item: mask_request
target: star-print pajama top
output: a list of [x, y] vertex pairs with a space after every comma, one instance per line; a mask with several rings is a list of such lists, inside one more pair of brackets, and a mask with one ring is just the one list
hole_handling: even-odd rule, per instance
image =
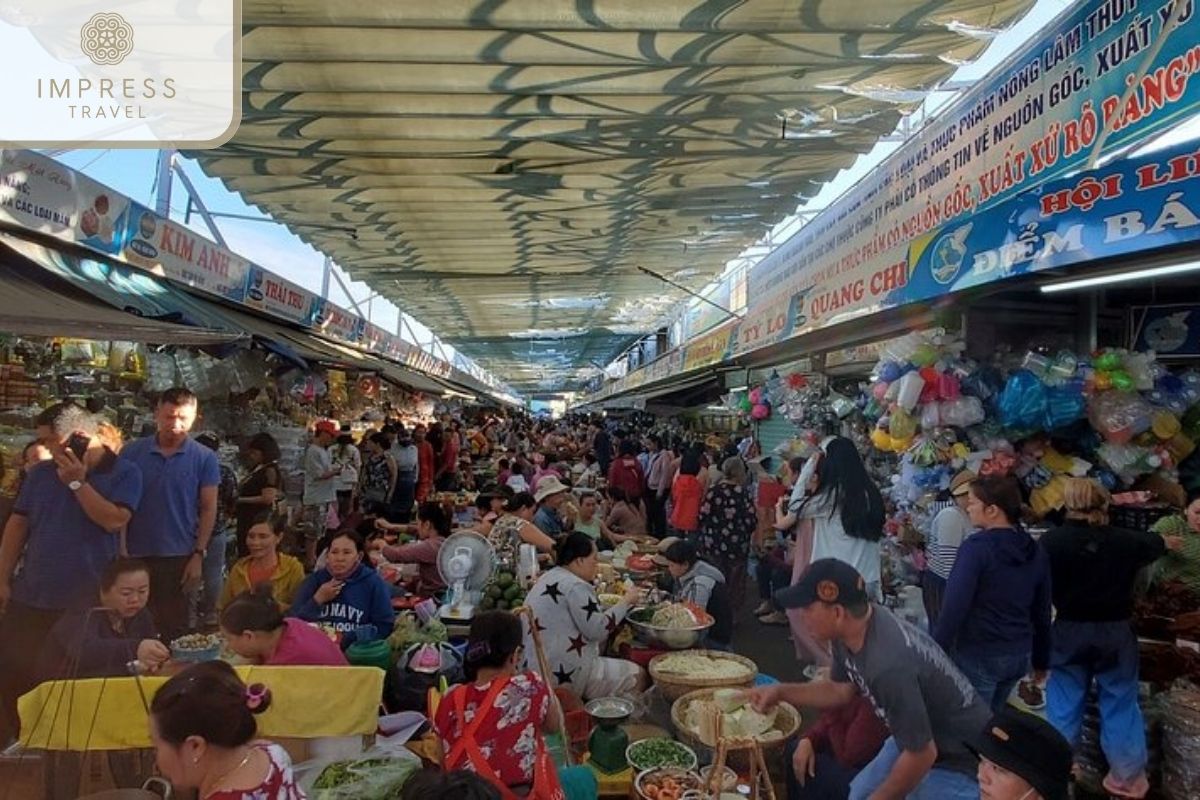
[[[581, 694], [590, 670], [599, 664], [601, 644], [613, 633], [631, 607], [622, 601], [606, 610], [600, 602], [592, 585], [563, 567], [555, 567], [541, 576], [527, 595], [526, 604], [532, 609], [540, 634], [554, 686], [565, 686], [577, 694]], [[527, 669], [537, 670], [536, 654], [528, 634], [525, 649]]]

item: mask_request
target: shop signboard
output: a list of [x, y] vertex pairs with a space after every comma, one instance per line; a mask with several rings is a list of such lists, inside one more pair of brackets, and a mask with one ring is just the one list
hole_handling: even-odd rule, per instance
[[29, 150], [0, 149], [0, 221], [66, 241], [73, 242], [109, 255], [121, 254], [130, 214], [130, 200], [105, 186], [51, 159]]
[[683, 368], [685, 372], [721, 362], [728, 356], [736, 326], [730, 324], [699, 338], [686, 346], [683, 359]]
[[888, 296], [888, 305], [911, 303], [1005, 279], [1041, 271], [1200, 242], [1200, 144], [1193, 142], [1139, 158], [1120, 160], [1104, 168], [1052, 182], [970, 219], [934, 231], [912, 243], [908, 257], [913, 270], [905, 286]]
[[783, 299], [806, 291], [804, 320], [794, 325], [793, 336], [870, 313], [903, 291], [911, 268], [906, 259], [910, 244], [930, 232], [976, 216], [1036, 186], [1084, 166], [1100, 144], [1106, 152], [1141, 140], [1192, 115], [1200, 104], [1200, 54], [1194, 0], [1094, 0], [1077, 4], [934, 120], [868, 176], [750, 271], [749, 296], [755, 300], [746, 319], [753, 325], [777, 314]]
[[313, 296], [306, 326], [318, 331], [329, 337], [356, 344], [361, 341], [366, 324], [366, 320], [343, 309], [333, 303], [318, 296]]
[[130, 202], [120, 257], [128, 263], [199, 290], [239, 303], [245, 299], [250, 262], [227, 249], [199, 235], [182, 225], [162, 218], [149, 209], [135, 202]]
[[244, 303], [251, 308], [304, 325], [309, 323], [313, 300], [313, 294], [294, 283], [271, 273], [256, 265], [250, 265]]
[[1153, 351], [1161, 358], [1200, 357], [1200, 305], [1168, 304], [1166, 305], [1138, 306], [1133, 308], [1133, 347], [1139, 351]]

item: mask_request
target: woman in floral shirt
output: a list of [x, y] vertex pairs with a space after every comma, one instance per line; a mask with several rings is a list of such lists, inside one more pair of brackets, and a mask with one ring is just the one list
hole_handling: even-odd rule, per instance
[[278, 744], [255, 740], [257, 726], [254, 716], [268, 709], [271, 699], [270, 693], [262, 683], [247, 687], [225, 661], [211, 661], [194, 665], [172, 677], [155, 694], [150, 707], [150, 727], [159, 771], [177, 789], [195, 789], [200, 800], [304, 800], [304, 795], [295, 783], [288, 755]]
[[545, 800], [596, 798], [595, 777], [585, 768], [570, 768], [557, 773], [550, 759], [542, 733], [549, 725], [550, 695], [545, 683], [534, 672], [517, 672], [517, 666], [522, 660], [522, 625], [518, 617], [502, 610], [480, 613], [472, 621], [463, 670], [468, 682], [452, 688], [441, 700], [433, 723], [443, 746], [445, 770], [470, 769], [496, 786], [506, 800], [517, 796]]
[[699, 512], [700, 526], [697, 544], [701, 558], [719, 568], [729, 581], [731, 602], [736, 610], [743, 596], [750, 542], [758, 524], [754, 493], [746, 486], [746, 465], [740, 457], [734, 456], [726, 459], [721, 466], [722, 480], [708, 490]]

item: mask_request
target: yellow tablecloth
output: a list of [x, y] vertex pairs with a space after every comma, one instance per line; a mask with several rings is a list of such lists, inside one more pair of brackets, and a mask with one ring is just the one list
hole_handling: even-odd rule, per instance
[[[27, 748], [58, 750], [112, 750], [149, 747], [148, 718], [135, 680], [130, 677], [46, 682], [20, 698], [21, 744]], [[310, 738], [374, 734], [385, 673], [373, 667], [241, 667], [235, 669], [246, 683], [265, 683], [272, 692], [271, 708], [257, 717], [261, 736], [275, 738]], [[166, 679], [150, 677], [141, 679], [148, 703]]]

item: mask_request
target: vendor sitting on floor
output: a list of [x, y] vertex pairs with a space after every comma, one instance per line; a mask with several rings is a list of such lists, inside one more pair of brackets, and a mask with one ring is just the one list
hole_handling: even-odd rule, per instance
[[568, 800], [590, 800], [598, 796], [595, 776], [586, 766], [555, 770], [542, 733], [558, 729], [557, 716], [550, 714], [550, 692], [535, 672], [517, 672], [522, 659], [522, 624], [518, 617], [502, 610], [479, 613], [472, 621], [463, 667], [467, 682], [452, 688], [439, 703], [434, 724], [444, 751], [443, 766], [444, 770], [470, 769], [496, 786], [505, 798], [526, 797], [547, 800], [559, 796], [559, 788]]
[[391, 602], [392, 592], [375, 570], [363, 563], [364, 545], [362, 537], [354, 531], [341, 531], [334, 536], [327, 552], [326, 565], [309, 576], [302, 585], [288, 614], [307, 621], [329, 626], [341, 636], [341, 645], [344, 650], [360, 639], [381, 639], [391, 635], [396, 617]]
[[[414, 564], [419, 566], [418, 594], [429, 596], [446, 589], [446, 585], [438, 566], [438, 555], [443, 543], [451, 535], [452, 523], [450, 515], [440, 503], [427, 501], [420, 504], [417, 510], [416, 533], [419, 541], [393, 547], [380, 540], [372, 541], [371, 548], [378, 549], [388, 562], [399, 564]], [[385, 531], [407, 529], [408, 525], [397, 525], [378, 519], [376, 527]]]
[[787, 785], [787, 800], [845, 800], [849, 795], [851, 782], [858, 772], [875, 758], [888, 736], [888, 727], [877, 717], [869, 699], [857, 694], [849, 704], [824, 711], [810, 730], [797, 740], [793, 750]]
[[286, 518], [266, 510], [257, 516], [245, 535], [244, 544], [249, 554], [233, 564], [223, 587], [218, 605], [221, 610], [225, 609], [235, 597], [261, 584], [270, 584], [274, 600], [285, 608], [291, 605], [304, 579], [304, 568], [298, 559], [279, 551], [286, 525]]
[[714, 625], [707, 631], [706, 646], [727, 651], [732, 636], [733, 613], [724, 575], [714, 566], [698, 558], [696, 546], [690, 542], [676, 538], [661, 550], [661, 555], [655, 557], [655, 561], [666, 566], [671, 577], [670, 593], [675, 601], [690, 603], [704, 610], [714, 618]]
[[146, 564], [135, 559], [118, 559], [107, 566], [101, 576], [98, 607], [67, 614], [52, 628], [42, 651], [37, 672], [40, 680], [90, 678], [128, 675], [128, 663], [137, 659], [145, 672], [155, 672], [170, 659], [170, 650], [158, 638], [153, 620], [146, 608], [149, 599], [150, 581]]
[[[583, 532], [572, 532], [558, 547], [556, 567], [543, 574], [528, 592], [526, 601], [538, 624], [548, 664], [556, 686], [565, 688], [587, 700], [616, 695], [630, 695], [644, 687], [645, 675], [639, 666], [630, 661], [600, 656], [600, 646], [616, 629], [639, 597], [639, 590], [633, 585], [616, 605], [606, 609], [600, 603], [593, 585], [598, 569], [598, 555], [595, 542]], [[534, 650], [531, 643], [526, 646], [527, 658], [533, 659]]]
[[348, 662], [338, 646], [324, 632], [307, 622], [294, 618], [285, 618], [267, 584], [261, 584], [253, 590], [238, 595], [222, 611], [220, 621], [221, 631], [231, 651], [253, 663], [261, 665], [324, 666], [347, 666]]

